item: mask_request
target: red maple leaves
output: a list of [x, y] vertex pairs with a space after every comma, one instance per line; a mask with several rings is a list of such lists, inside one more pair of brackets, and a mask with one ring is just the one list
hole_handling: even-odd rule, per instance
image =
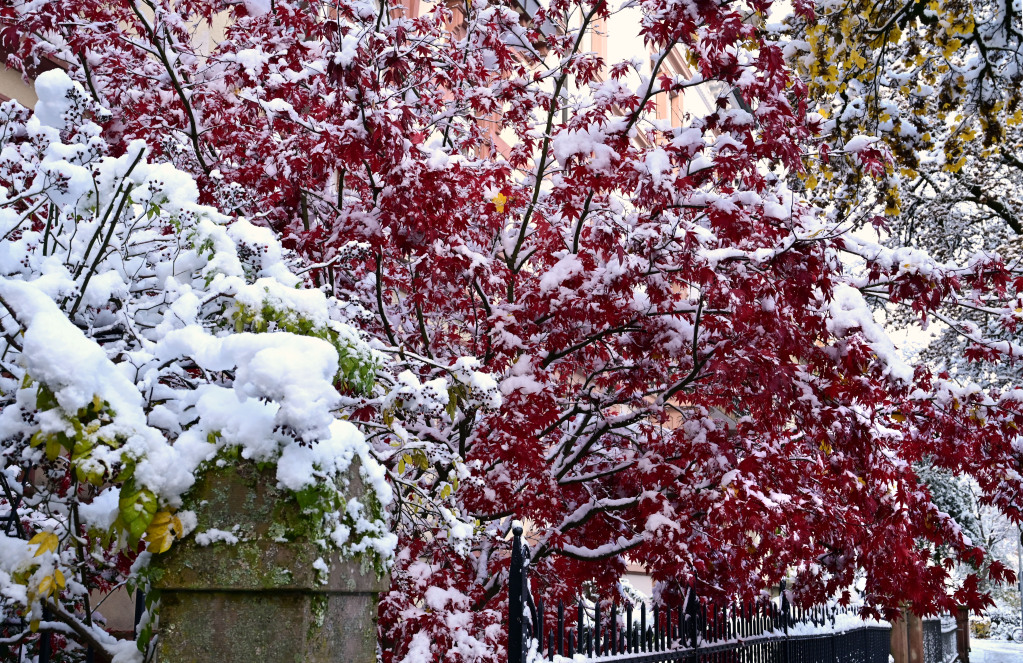
[[[357, 0], [323, 3], [275, 2], [267, 14], [212, 2], [152, 3], [153, 15], [133, 11], [135, 3], [53, 0], [25, 8], [5, 3], [0, 21], [21, 36], [9, 62], [22, 67], [44, 54], [58, 55], [115, 112], [104, 131], [114, 145], [138, 138], [198, 177], [205, 200], [269, 226], [313, 268], [308, 278], [358, 309], [363, 328], [442, 367], [465, 355], [477, 356], [501, 384], [505, 402], [497, 413], [452, 408], [412, 432], [463, 461], [466, 475], [449, 503], [476, 526], [467, 549], [457, 549], [445, 524], [396, 514], [402, 550], [380, 612], [385, 661], [400, 661], [423, 631], [435, 660], [499, 659], [505, 538], [513, 516], [531, 522], [537, 590], [551, 601], [577, 593], [585, 580], [612, 592], [626, 559], [641, 561], [657, 580], [698, 581], [704, 593], [749, 596], [795, 570], [797, 597], [808, 602], [840, 594], [856, 583], [870, 610], [890, 614], [906, 599], [923, 611], [988, 603], [973, 576], [949, 589], [950, 569], [935, 558], [937, 546], [968, 563], [979, 554], [918, 483], [911, 464], [923, 459], [976, 477], [988, 500], [1018, 518], [1020, 455], [1013, 443], [1023, 418], [1015, 395], [985, 393], [900, 362], [862, 296], [909, 301], [925, 317], [975, 288], [1001, 301], [1020, 290], [1003, 264], [904, 266], [903, 256], [865, 242], [800, 201], [781, 174], [803, 170], [801, 155], [820, 123], [806, 116], [805, 87], [785, 66], [781, 51], [737, 10], [717, 2], [645, 0], [640, 34], [660, 67], [671, 50], [690, 52], [704, 92], [718, 100], [677, 128], [651, 117], [656, 95], [698, 87], [673, 75], [635, 77], [634, 63], [601, 63], [584, 47], [585, 33], [564, 27], [612, 17], [608, 5], [554, 0], [527, 23], [506, 5], [434, 6], [418, 17]], [[432, 499], [436, 477], [459, 471], [439, 454], [427, 468], [389, 466]], [[191, 27], [212, 21], [220, 11], [231, 15], [223, 36], [196, 37]], [[990, 360], [1012, 353], [979, 337], [970, 358]], [[887, 155], [869, 147], [858, 154], [865, 171], [883, 172]], [[991, 578], [1012, 579], [1012, 572], [992, 564]], [[369, 243], [365, 251], [347, 253], [353, 242]], [[385, 459], [390, 437], [378, 439]]]

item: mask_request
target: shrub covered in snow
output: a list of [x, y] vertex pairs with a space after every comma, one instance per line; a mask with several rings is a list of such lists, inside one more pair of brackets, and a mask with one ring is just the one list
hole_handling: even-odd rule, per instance
[[1021, 627], [1021, 616], [1019, 608], [1003, 607], [992, 607], [985, 611], [982, 617], [971, 618], [971, 634], [975, 637], [1003, 640], [1011, 640], [1014, 630]]
[[[42, 74], [36, 83], [40, 100], [34, 114], [14, 102], [0, 104], [0, 469], [13, 486], [27, 485], [19, 511], [25, 536], [0, 535], [0, 615], [24, 617], [29, 631], [61, 629], [123, 661], [141, 656], [145, 644], [118, 642], [92, 624], [89, 591], [144, 580], [146, 563], [194, 528], [186, 494], [204, 468], [227, 462], [273, 464], [279, 485], [295, 493], [326, 546], [367, 561], [382, 571], [391, 564], [396, 540], [387, 520], [393, 492], [364, 431], [387, 430], [385, 453], [425, 452], [395, 421], [394, 409], [430, 411], [446, 405], [450, 392], [483, 408], [499, 396], [468, 358], [424, 384], [408, 371], [391, 376], [388, 349], [345, 323], [358, 309], [307, 287], [289, 265], [289, 256], [268, 230], [197, 204], [198, 189], [190, 176], [165, 163], [151, 163], [143, 142], [132, 143], [122, 155], [107, 154], [98, 123], [106, 113], [61, 71]], [[356, 459], [367, 492], [359, 500], [345, 494], [347, 472]], [[40, 622], [48, 605], [52, 621]], [[230, 543], [222, 536], [211, 545]]]

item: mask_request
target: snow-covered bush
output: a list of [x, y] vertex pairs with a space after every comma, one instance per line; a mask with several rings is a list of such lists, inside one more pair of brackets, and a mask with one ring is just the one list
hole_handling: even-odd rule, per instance
[[[0, 468], [12, 486], [28, 485], [19, 508], [23, 536], [0, 535], [0, 617], [25, 619], [24, 640], [39, 628], [61, 631], [122, 661], [139, 657], [145, 643], [117, 642], [93, 624], [88, 592], [138, 580], [148, 562], [194, 528], [186, 494], [204, 468], [231, 461], [273, 465], [279, 485], [295, 493], [323, 543], [384, 570], [392, 563], [396, 539], [387, 521], [393, 491], [364, 431], [388, 431], [388, 453], [403, 453], [416, 444], [394, 421], [394, 409], [431, 408], [454, 392], [482, 407], [498, 396], [470, 359], [464, 359], [440, 377], [422, 384], [408, 372], [391, 376], [388, 349], [344, 322], [358, 309], [305, 286], [270, 231], [198, 204], [194, 179], [168, 164], [152, 162], [143, 142], [132, 143], [122, 155], [107, 155], [100, 125], [107, 114], [61, 71], [52, 71], [37, 78], [39, 102], [34, 114], [12, 101], [0, 104]], [[367, 490], [359, 500], [346, 495], [346, 474], [355, 459]]]
[[1021, 626], [1021, 615], [1018, 608], [998, 607], [993, 607], [984, 612], [984, 621], [988, 625], [986, 637], [993, 639], [1004, 640], [1011, 640], [1013, 631]]

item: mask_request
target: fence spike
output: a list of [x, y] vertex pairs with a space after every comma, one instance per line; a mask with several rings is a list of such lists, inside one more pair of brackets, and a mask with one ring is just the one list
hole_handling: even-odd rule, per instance
[[652, 637], [653, 651], [659, 650], [659, 606], [655, 604], [653, 607], [653, 612]]
[[705, 625], [706, 641], [713, 643], [717, 641], [716, 620], [716, 605], [709, 603], [703, 606]]
[[661, 642], [662, 650], [666, 650], [670, 643], [670, 609], [666, 604], [662, 612], [663, 618], [663, 623], [661, 631]]
[[675, 624], [672, 621], [672, 613], [677, 611], [669, 604], [665, 604], [666, 618], [666, 628], [669, 646], [677, 639], [677, 616]]
[[710, 635], [713, 642], [717, 642], [719, 638], [718, 607], [716, 603], [711, 603], [709, 606], [709, 614], [708, 618]]
[[583, 651], [585, 644], [585, 629], [583, 600], [580, 596], [577, 603], [577, 622], [578, 644], [578, 650]]
[[697, 598], [694, 580], [691, 584], [689, 594], [686, 602], [687, 626], [688, 632], [691, 636], [690, 643], [693, 648], [698, 647], [700, 635], [699, 628], [699, 602]]
[[611, 607], [610, 628], [610, 632], [611, 654], [613, 655], [618, 653], [618, 620], [617, 603], [613, 602]]
[[789, 625], [789, 615], [790, 609], [786, 589], [786, 584], [783, 579], [780, 586], [781, 594], [781, 609], [782, 627], [785, 634], [788, 635]]
[[626, 624], [626, 652], [631, 653], [635, 652], [633, 633], [633, 611], [634, 607], [632, 603], [627, 603]]
[[537, 642], [537, 647], [538, 651], [542, 652], [544, 644], [545, 627], [544, 610], [544, 603], [542, 597], [537, 602], [536, 608], [537, 612], [536, 625], [534, 625], [535, 635]]
[[564, 632], [565, 628], [564, 613], [564, 602], [559, 600], [557, 620], [557, 643], [558, 655], [565, 656], [564, 641]]
[[664, 612], [665, 618], [665, 624], [662, 638], [663, 642], [663, 647], [666, 651], [671, 646], [672, 638], [672, 633], [671, 610], [670, 605], [665, 604]]
[[643, 652], [647, 651], [647, 644], [646, 605], [645, 600], [641, 605], [640, 634], [640, 647]]

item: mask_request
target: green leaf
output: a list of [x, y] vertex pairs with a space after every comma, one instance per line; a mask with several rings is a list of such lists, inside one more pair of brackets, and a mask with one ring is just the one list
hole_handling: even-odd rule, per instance
[[129, 541], [132, 545], [136, 545], [152, 521], [157, 511], [158, 505], [157, 499], [154, 493], [146, 488], [139, 489], [135, 486], [134, 481], [128, 481], [122, 486], [119, 499], [119, 519], [129, 535]]
[[457, 409], [459, 397], [458, 396], [458, 392], [454, 389], [448, 389], [448, 402], [446, 406], [446, 411], [450, 419], [454, 419]]
[[56, 435], [50, 435], [46, 437], [45, 454], [48, 460], [54, 461], [60, 454], [62, 447], [58, 438]]
[[46, 385], [40, 384], [37, 391], [36, 398], [36, 403], [38, 408], [43, 411], [54, 409], [60, 406], [53, 391], [49, 389]]
[[122, 455], [122, 469], [114, 479], [114, 483], [130, 482], [133, 476], [136, 464], [134, 460], [126, 457]]
[[304, 510], [313, 508], [319, 504], [321, 497], [319, 490], [316, 486], [312, 486], [295, 493], [296, 499], [300, 507]]

